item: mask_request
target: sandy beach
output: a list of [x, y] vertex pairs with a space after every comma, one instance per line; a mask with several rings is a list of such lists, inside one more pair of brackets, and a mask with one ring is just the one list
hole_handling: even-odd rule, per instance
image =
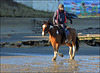
[[99, 68], [100, 70], [99, 65], [100, 67], [99, 63], [100, 63], [99, 61], [100, 57], [98, 56], [76, 56], [76, 59], [74, 60], [65, 59], [69, 57], [67, 56], [63, 57], [65, 58], [57, 57], [60, 59], [56, 59], [58, 60], [53, 62], [51, 60], [52, 56], [50, 55], [45, 56], [41, 55], [43, 56], [39, 55], [41, 56], [15, 56], [1, 57], [1, 70], [0, 72], [53, 72], [51, 73], [56, 72], [84, 72], [82, 73], [90, 72], [94, 72], [99, 73]]
[[64, 57], [63, 58], [58, 56], [56, 61], [52, 61], [53, 55], [53, 50], [52, 46], [42, 47], [25, 48], [1, 48], [1, 70], [0, 72], [29, 72], [43, 72], [41, 73], [48, 72], [53, 72], [51, 73], [56, 72], [84, 72], [82, 73], [89, 72], [94, 72], [99, 73], [100, 68], [98, 67], [100, 67], [99, 63], [100, 65], [99, 47], [92, 47], [87, 45], [83, 43], [80, 43], [80, 48], [78, 52], [78, 54], [77, 52], [74, 60], [70, 60], [69, 58], [68, 51], [69, 50], [67, 46], [61, 46], [59, 50], [59, 52], [64, 54]]

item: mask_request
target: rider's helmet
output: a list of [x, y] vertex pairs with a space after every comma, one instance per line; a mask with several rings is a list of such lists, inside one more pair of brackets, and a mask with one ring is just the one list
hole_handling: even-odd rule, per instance
[[61, 10], [64, 10], [64, 5], [63, 4], [59, 4], [59, 7], [57, 7]]

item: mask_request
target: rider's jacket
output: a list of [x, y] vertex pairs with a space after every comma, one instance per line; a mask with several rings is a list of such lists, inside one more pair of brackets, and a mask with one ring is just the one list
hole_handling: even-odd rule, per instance
[[58, 21], [59, 24], [63, 24], [67, 22], [66, 13], [65, 11], [62, 11], [58, 9], [58, 11], [57, 9], [55, 13], [54, 14], [53, 18], [53, 22], [54, 26]]

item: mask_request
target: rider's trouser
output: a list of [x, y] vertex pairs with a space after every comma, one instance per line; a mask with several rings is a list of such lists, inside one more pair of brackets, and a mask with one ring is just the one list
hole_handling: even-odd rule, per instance
[[65, 37], [66, 35], [66, 40], [67, 38], [65, 27], [65, 24], [63, 23], [64, 24], [60, 24], [63, 29], [62, 29], [64, 33]]

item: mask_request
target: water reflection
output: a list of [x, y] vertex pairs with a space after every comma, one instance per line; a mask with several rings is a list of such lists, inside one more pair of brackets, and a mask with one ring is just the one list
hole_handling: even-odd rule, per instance
[[55, 71], [61, 71], [65, 72], [67, 71], [70, 72], [68, 71], [72, 72], [79, 71], [79, 68], [81, 67], [78, 67], [82, 65], [79, 65], [79, 62], [75, 60], [66, 59], [64, 60], [60, 61], [62, 60], [58, 61], [54, 61], [52, 67]]
[[79, 66], [80, 66], [78, 61], [72, 60], [67, 61], [65, 62], [69, 64], [69, 68], [65, 70], [74, 71], [79, 71]]
[[[63, 58], [59, 57], [58, 57], [57, 61], [53, 61], [53, 62], [51, 61], [52, 57], [52, 56], [47, 55], [45, 56], [5, 56], [1, 57], [1, 64], [5, 65], [4, 66], [4, 68], [1, 69], [8, 70], [5, 68], [6, 66], [6, 64], [10, 66], [12, 65], [17, 66], [19, 66], [19, 68], [23, 68], [24, 65], [24, 68], [29, 68], [30, 70], [30, 66], [34, 71], [39, 71], [50, 72], [54, 72], [52, 73], [57, 72], [62, 72], [60, 73], [65, 72], [69, 72], [67, 73], [71, 72], [75, 72], [73, 73], [78, 72], [99, 72], [99, 63], [100, 63], [99, 61], [100, 57], [98, 56], [78, 56], [74, 59], [76, 60], [65, 59], [69, 57], [67, 56]], [[11, 69], [13, 68], [9, 68], [12, 72], [12, 70], [16, 70], [18, 68]]]

